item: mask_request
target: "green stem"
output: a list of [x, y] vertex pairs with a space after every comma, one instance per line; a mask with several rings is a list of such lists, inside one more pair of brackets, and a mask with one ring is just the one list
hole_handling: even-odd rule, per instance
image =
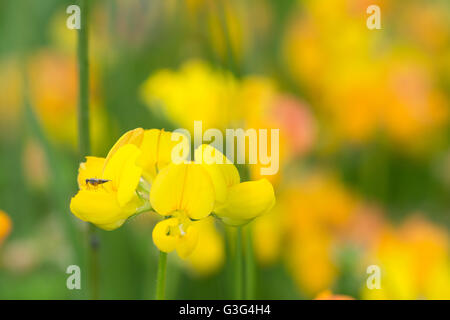
[[78, 57], [79, 79], [79, 91], [78, 114], [79, 146], [79, 150], [82, 157], [90, 154], [89, 115], [89, 71], [88, 48], [88, 17], [89, 13], [88, 9], [87, 0], [79, 0], [79, 4], [81, 12], [81, 27], [78, 31]]
[[236, 229], [235, 256], [235, 297], [236, 300], [242, 300], [243, 288], [243, 267], [242, 244], [242, 227], [237, 227]]
[[90, 271], [91, 275], [90, 282], [91, 292], [91, 296], [94, 301], [99, 299], [100, 286], [99, 281], [99, 254], [98, 250], [99, 246], [99, 239], [97, 233], [96, 227], [89, 223], [89, 244], [90, 248], [89, 252], [90, 258]]
[[160, 251], [159, 256], [157, 275], [156, 292], [156, 300], [164, 300], [165, 292], [166, 273], [167, 259], [167, 253]]
[[248, 225], [244, 233], [245, 245], [245, 258], [244, 256], [245, 262], [245, 300], [251, 300], [255, 299], [254, 295], [255, 291], [255, 265], [253, 248], [252, 244], [251, 229], [251, 225]]
[[[78, 46], [77, 51], [78, 55], [79, 85], [78, 118], [79, 153], [81, 158], [91, 153], [90, 147], [89, 104], [89, 70], [88, 47], [88, 30], [89, 10], [87, 0], [78, 0], [81, 13], [81, 23], [78, 32]], [[88, 236], [90, 265], [90, 276], [91, 298], [95, 300], [99, 298], [99, 258], [98, 251], [99, 241], [96, 228], [89, 224]]]
[[227, 66], [229, 70], [233, 72], [240, 77], [240, 70], [237, 59], [233, 50], [231, 36], [229, 30], [226, 13], [226, 7], [224, 1], [219, 1], [217, 9], [219, 13], [219, 21], [222, 29], [223, 35], [225, 41]]

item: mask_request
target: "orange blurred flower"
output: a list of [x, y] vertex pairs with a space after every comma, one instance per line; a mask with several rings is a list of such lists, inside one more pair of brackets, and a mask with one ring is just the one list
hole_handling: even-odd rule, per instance
[[[344, 142], [359, 144], [364, 143], [374, 138], [381, 132], [386, 134], [392, 141], [408, 150], [416, 151], [431, 147], [443, 129], [449, 118], [446, 98], [439, 82], [440, 75], [446, 64], [444, 55], [433, 54], [414, 43], [386, 40], [392, 36], [381, 30], [372, 33], [360, 19], [369, 2], [364, 0], [336, 1], [331, 4], [317, 1], [305, 1], [299, 13], [294, 12], [293, 18], [286, 32], [284, 50], [289, 69], [294, 78], [311, 93], [312, 103], [321, 113], [324, 126], [323, 133], [329, 147]], [[443, 22], [430, 23], [433, 16], [440, 17], [437, 11], [438, 6], [427, 6], [426, 15], [421, 23], [436, 29], [431, 32], [436, 35], [432, 41], [439, 43], [448, 36], [440, 28]], [[390, 1], [384, 1], [379, 4], [383, 13], [392, 11], [404, 16], [405, 6], [396, 6]], [[340, 25], [340, 33], [335, 32], [335, 25]], [[413, 23], [412, 31], [417, 28], [417, 24]]]
[[354, 300], [354, 298], [350, 296], [337, 294], [333, 294], [331, 290], [325, 290], [318, 294], [314, 300]]
[[[78, 92], [78, 73], [76, 57], [72, 55], [66, 54], [56, 51], [46, 50], [42, 50], [30, 58], [28, 69], [31, 103], [48, 136], [52, 139], [61, 143], [68, 144], [75, 147], [77, 143], [77, 114]], [[90, 79], [91, 93], [91, 119], [90, 123], [92, 140], [95, 149], [105, 130], [105, 124], [103, 111], [99, 108], [99, 104], [95, 66], [93, 66]]]
[[0, 246], [2, 243], [10, 233], [12, 229], [12, 222], [10, 218], [4, 211], [0, 210]]

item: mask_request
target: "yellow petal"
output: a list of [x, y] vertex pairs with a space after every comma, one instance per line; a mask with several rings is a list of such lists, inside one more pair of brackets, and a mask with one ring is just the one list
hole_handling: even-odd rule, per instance
[[105, 225], [107, 230], [111, 230], [111, 224], [114, 224], [117, 229], [125, 220], [127, 218], [135, 213], [140, 204], [137, 197], [132, 201], [131, 201], [124, 207], [119, 206], [115, 194], [101, 189], [96, 190], [81, 190], [71, 199], [70, 208], [72, 213], [80, 219], [97, 225], [101, 227]]
[[82, 162], [79, 167], [77, 181], [78, 181], [79, 189], [87, 189], [90, 187], [86, 183], [86, 179], [99, 178], [102, 176], [102, 171], [105, 160], [105, 158], [91, 157], [86, 157], [86, 162]]
[[114, 154], [123, 146], [127, 144], [132, 144], [137, 146], [138, 148], [141, 145], [144, 137], [144, 129], [140, 128], [136, 128], [136, 129], [131, 130], [122, 135], [110, 150], [106, 158], [105, 162], [105, 166], [109, 161]]
[[[190, 146], [190, 142], [188, 141], [187, 137], [179, 133], [175, 132], [167, 132], [162, 130], [160, 138], [157, 161], [158, 170], [160, 170], [168, 165], [173, 162], [173, 156], [174, 158], [173, 152], [178, 151], [177, 157], [187, 159], [188, 153], [183, 157], [180, 151], [185, 150], [189, 150]], [[179, 145], [180, 143], [181, 147], [174, 151], [175, 146]]]
[[185, 259], [193, 252], [197, 245], [198, 241], [198, 229], [194, 222], [187, 229], [185, 234], [181, 236], [179, 236], [176, 246], [176, 251], [180, 258]]
[[157, 223], [153, 230], [152, 235], [153, 241], [159, 250], [167, 253], [175, 250], [177, 242], [177, 236], [171, 233], [171, 229], [178, 227], [179, 221], [177, 218], [166, 219], [161, 221]]
[[216, 201], [219, 203], [223, 203], [226, 199], [228, 191], [228, 188], [240, 182], [240, 177], [237, 169], [220, 151], [209, 145], [204, 144], [196, 149], [194, 155], [196, 163], [201, 163], [210, 176], [214, 186]]
[[138, 185], [142, 173], [142, 169], [136, 165], [136, 159], [140, 156], [141, 152], [135, 145], [127, 144], [118, 149], [110, 159], [105, 168], [102, 178], [105, 179], [111, 180], [113, 191], [117, 191], [117, 199], [120, 206], [124, 206], [128, 202], [135, 196], [135, 191]]
[[209, 215], [213, 209], [215, 198], [214, 190], [211, 179], [205, 170], [201, 165], [193, 163], [187, 164], [172, 164], [160, 171], [153, 184], [150, 193], [150, 201], [152, 206], [159, 214], [167, 216], [179, 211], [186, 215], [192, 219], [200, 219]]
[[111, 231], [116, 229], [123, 225], [125, 223], [126, 219], [119, 219], [112, 223], [104, 224], [96, 224], [96, 226], [107, 231]]
[[[144, 177], [147, 181], [152, 182], [159, 170], [160, 170], [172, 162], [172, 152], [177, 145], [182, 144], [181, 148], [176, 149], [179, 150], [189, 150], [189, 143], [186, 137], [178, 133], [167, 132], [163, 130], [153, 129], [149, 130], [145, 130], [144, 137], [141, 147], [142, 153], [138, 160], [137, 164], [144, 169], [143, 172]], [[181, 158], [181, 154], [177, 155]], [[186, 158], [188, 154], [186, 154], [184, 158]]]
[[232, 186], [229, 190], [228, 197], [224, 205], [215, 209], [215, 213], [227, 222], [231, 224], [241, 224], [262, 214], [263, 214], [271, 209], [275, 203], [275, 199], [273, 187], [269, 181], [265, 179], [260, 179], [262, 180], [245, 182]]

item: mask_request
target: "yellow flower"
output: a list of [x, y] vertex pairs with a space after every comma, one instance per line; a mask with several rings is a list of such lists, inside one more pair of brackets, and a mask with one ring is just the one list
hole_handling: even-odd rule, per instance
[[[188, 157], [186, 153], [188, 143], [187, 138], [180, 134], [157, 129], [145, 130], [141, 128], [137, 128], [124, 133], [111, 149], [105, 158], [87, 157], [87, 161], [80, 165], [78, 180], [80, 190], [71, 202], [71, 210], [78, 218], [92, 223], [106, 230], [112, 230], [121, 226], [127, 218], [148, 207], [149, 189], [159, 170], [171, 163], [175, 157], [179, 162]], [[98, 185], [92, 186], [92, 181]]]
[[226, 223], [232, 225], [240, 225], [248, 222], [256, 217], [269, 211], [275, 203], [275, 197], [272, 184], [266, 179], [261, 179], [256, 181], [240, 182], [239, 174], [236, 168], [221, 152], [209, 145], [201, 145], [195, 152], [195, 161], [203, 166], [212, 178], [213, 183], [216, 196], [216, 201], [214, 209], [214, 213], [222, 219]]
[[105, 165], [118, 149], [127, 144], [132, 144], [138, 147], [142, 151], [136, 162], [143, 170], [142, 175], [145, 180], [150, 183], [154, 180], [159, 170], [171, 163], [174, 156], [181, 160], [186, 158], [188, 154], [183, 154], [183, 150], [189, 150], [189, 142], [185, 136], [179, 133], [173, 132], [167, 132], [163, 130], [155, 129], [145, 130], [141, 128], [137, 128], [129, 131], [122, 136], [111, 149], [106, 158]]
[[[127, 218], [135, 214], [139, 208], [143, 203], [135, 192], [138, 185], [143, 170], [135, 164], [141, 152], [135, 145], [127, 144], [118, 149], [109, 159], [106, 164], [105, 158], [90, 157], [86, 157], [87, 161], [80, 164], [78, 177], [79, 191], [71, 200], [70, 208], [73, 214], [82, 220], [90, 222], [105, 230], [112, 230], [118, 228], [125, 222]], [[101, 179], [109, 181], [97, 186], [93, 186], [87, 183], [87, 179]]]
[[193, 222], [186, 218], [182, 219], [177, 217], [166, 219], [158, 223], [153, 230], [152, 237], [155, 244], [162, 252], [169, 252], [176, 250], [178, 254], [181, 258], [186, 258], [191, 254], [198, 242], [198, 231]]
[[252, 226], [252, 242], [257, 260], [262, 265], [266, 266], [275, 264], [280, 256], [281, 250], [283, 246], [283, 238], [284, 232], [281, 219], [280, 218], [284, 212], [283, 212], [277, 200], [276, 206], [268, 213], [255, 220]]
[[[297, 286], [309, 297], [313, 297], [322, 291], [333, 286], [339, 273], [333, 255], [334, 244], [339, 235], [344, 234], [345, 228], [351, 220], [359, 206], [360, 200], [334, 177], [322, 172], [316, 172], [303, 177], [291, 177], [295, 182], [291, 185], [284, 188], [276, 209], [283, 214], [280, 216], [285, 247], [280, 247], [285, 253], [286, 261]], [[262, 251], [261, 247], [254, 247]], [[316, 261], [312, 265], [310, 261]]]
[[370, 290], [364, 285], [361, 293], [363, 299], [450, 299], [450, 270], [449, 237], [446, 230], [429, 222], [418, 216], [414, 216], [406, 221], [399, 229], [386, 228], [378, 241], [369, 253], [369, 259], [381, 267], [382, 281], [381, 288], [377, 290]]
[[275, 202], [274, 190], [270, 182], [266, 179], [261, 179], [256, 181], [250, 181], [237, 184], [229, 188], [226, 202], [213, 210], [225, 223], [232, 225], [241, 225], [269, 211], [273, 206]]
[[240, 111], [233, 102], [236, 98], [238, 82], [231, 73], [216, 70], [206, 63], [201, 61], [189, 61], [181, 66], [180, 71], [165, 70], [161, 70], [150, 76], [143, 85], [141, 89], [141, 94], [143, 99], [152, 110], [156, 109], [160, 109], [175, 123], [192, 132], [194, 120], [202, 119], [204, 129], [211, 128], [226, 128], [231, 121], [235, 121], [239, 119]]
[[181, 258], [185, 258], [194, 250], [197, 240], [197, 233], [194, 220], [202, 219], [208, 216], [212, 211], [214, 206], [215, 196], [214, 188], [210, 177], [201, 165], [193, 163], [170, 164], [159, 172], [154, 181], [150, 193], [150, 202], [154, 210], [161, 215], [172, 217], [158, 223], [153, 232], [153, 240], [156, 246], [163, 252], [170, 252], [176, 249], [177, 252]]
[[9, 234], [10, 233], [12, 228], [12, 224], [11, 220], [7, 214], [4, 211], [0, 210], [0, 246], [3, 241]]

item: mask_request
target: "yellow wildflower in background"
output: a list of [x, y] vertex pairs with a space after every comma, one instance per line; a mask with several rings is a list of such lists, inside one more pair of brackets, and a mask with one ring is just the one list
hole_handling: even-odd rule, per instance
[[414, 217], [407, 220], [399, 229], [388, 228], [384, 230], [377, 242], [371, 250], [367, 259], [370, 263], [379, 265], [381, 269], [381, 288], [377, 290], [369, 290], [364, 285], [361, 296], [365, 299], [450, 299], [450, 262], [448, 233], [443, 229], [419, 217]]
[[[293, 176], [292, 184], [287, 186], [282, 193], [275, 210], [281, 214], [274, 216], [270, 213], [265, 217], [279, 220], [275, 222], [264, 222], [273, 224], [275, 229], [278, 223], [281, 230], [272, 229], [276, 241], [270, 245], [279, 246], [270, 249], [274, 251], [278, 250], [285, 258], [290, 271], [298, 287], [309, 296], [313, 297], [323, 290], [332, 287], [338, 274], [338, 268], [334, 255], [334, 242], [338, 239], [358, 208], [359, 199], [349, 191], [335, 178], [324, 173], [314, 173], [303, 177]], [[262, 221], [258, 221], [253, 231], [253, 238], [255, 242], [256, 256], [264, 262], [270, 262], [271, 256], [266, 257], [264, 244], [267, 240], [264, 231], [269, 226], [259, 225]], [[272, 254], [276, 257], [276, 252]]]
[[162, 110], [172, 120], [178, 125], [191, 131], [195, 120], [202, 120], [204, 128], [225, 128], [232, 121], [240, 118], [238, 108], [233, 107], [233, 100], [236, 93], [236, 81], [232, 73], [215, 70], [206, 63], [197, 60], [193, 60], [182, 65], [179, 71], [163, 70], [159, 71], [151, 76], [143, 85], [141, 89], [141, 95], [150, 108], [154, 110]]
[[215, 226], [213, 217], [211, 216], [201, 220], [197, 223], [198, 233], [198, 242], [196, 247], [186, 260], [191, 269], [193, 269], [196, 274], [203, 276], [208, 276], [213, 274], [218, 271], [225, 261], [225, 245], [223, 237], [219, 232]]
[[[442, 46], [448, 33], [439, 28], [444, 22], [441, 5], [419, 5], [422, 16], [421, 23], [413, 23], [409, 28], [400, 27], [399, 20], [411, 15], [411, 7], [416, 14], [417, 5], [406, 6], [396, 6], [393, 1], [384, 1], [379, 4], [383, 13], [387, 12], [396, 17], [394, 37], [397, 41], [391, 41], [392, 34], [382, 30], [372, 33], [361, 20], [361, 12], [365, 12], [368, 4], [360, 0], [336, 1], [331, 4], [324, 0], [305, 1], [295, 10], [285, 36], [284, 51], [289, 70], [302, 87], [308, 86], [311, 102], [322, 113], [323, 133], [327, 146], [335, 147], [344, 142], [361, 145], [379, 136], [380, 132], [385, 135], [396, 144], [410, 151], [418, 151], [434, 146], [442, 133], [449, 118], [446, 97], [440, 80], [448, 60], [442, 54], [445, 50], [435, 52], [426, 46]], [[332, 37], [336, 25], [340, 25], [340, 32]], [[428, 29], [417, 27], [422, 23], [434, 29]], [[424, 34], [434, 34], [425, 40]], [[431, 16], [437, 19], [432, 21]]]
[[1, 245], [5, 238], [10, 234], [12, 227], [12, 222], [10, 218], [4, 211], [0, 210], [0, 245]]

